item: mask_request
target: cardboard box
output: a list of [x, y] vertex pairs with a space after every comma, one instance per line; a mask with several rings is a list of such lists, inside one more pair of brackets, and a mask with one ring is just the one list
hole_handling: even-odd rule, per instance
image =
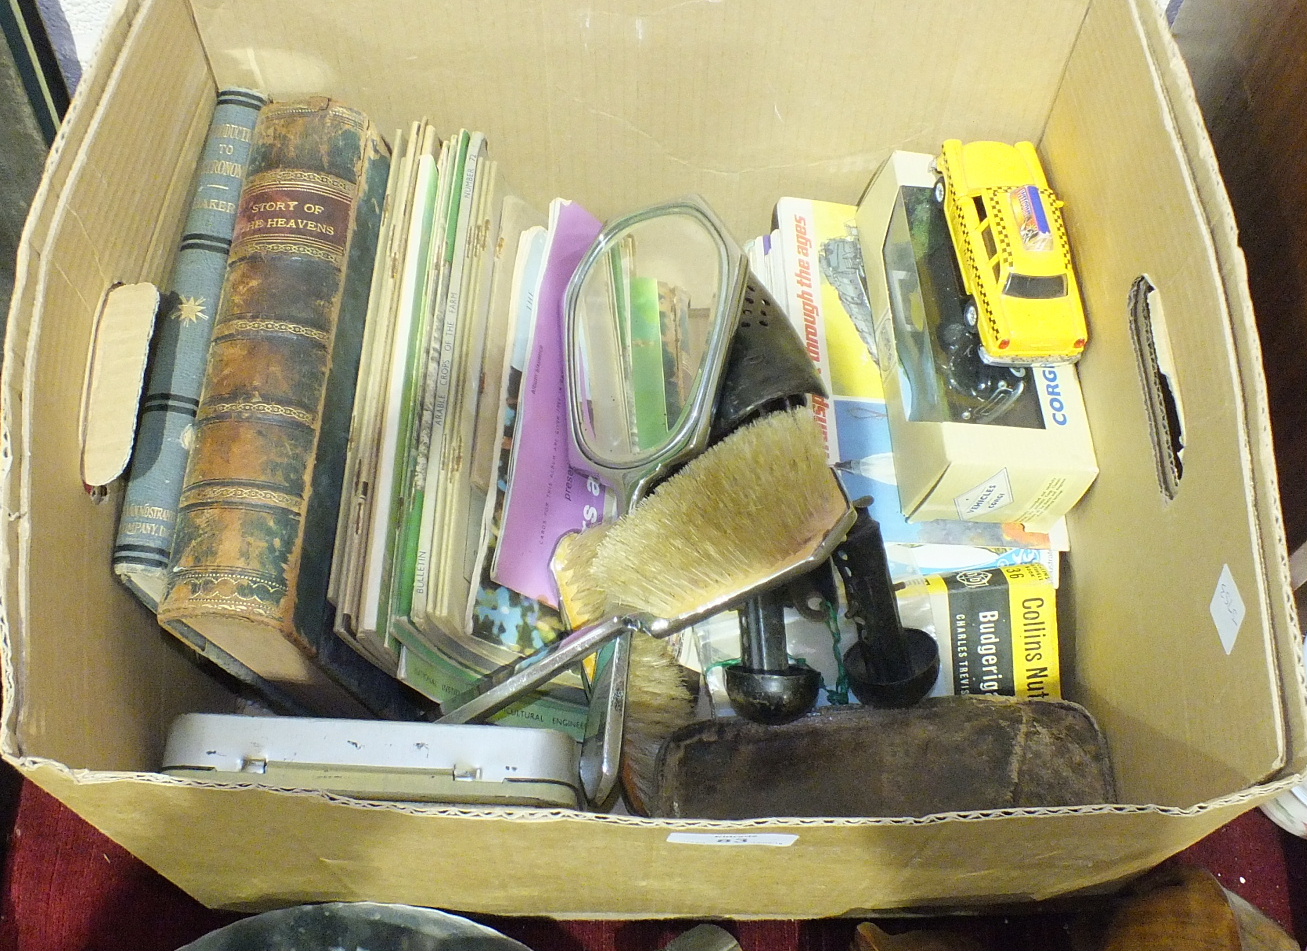
[[[1307, 710], [1255, 330], [1229, 205], [1182, 66], [1153, 0], [1003, 0], [959, 8], [890, 0], [802, 17], [786, 2], [579, 6], [567, 1], [359, 5], [247, 0], [126, 0], [77, 96], [50, 160], [20, 251], [3, 378], [3, 755], [21, 771], [205, 904], [246, 909], [306, 901], [367, 898], [486, 913], [573, 916], [825, 916], [1030, 900], [1108, 884], [1148, 868], [1297, 781], [1307, 762]], [[1078, 367], [1102, 472], [1068, 520], [1074, 554], [1064, 580], [1064, 694], [1092, 710], [1112, 745], [1121, 805], [906, 819], [667, 822], [558, 812], [453, 810], [350, 802], [317, 793], [238, 789], [155, 775], [169, 720], [185, 710], [223, 710], [231, 698], [113, 579], [108, 558], [121, 494], [88, 495], [78, 477], [77, 415], [93, 316], [110, 284], [164, 280], [216, 82], [261, 85], [277, 96], [325, 91], [368, 111], [387, 129], [426, 114], [441, 128], [484, 128], [502, 169], [540, 207], [556, 193], [583, 201], [603, 218], [694, 189], [706, 195], [739, 237], [763, 231], [776, 198], [789, 193], [852, 203], [891, 149], [932, 150], [947, 136], [1035, 140], [1069, 205], [1094, 342]], [[1161, 490], [1140, 365], [1128, 329], [1129, 294], [1145, 274], [1169, 316], [1173, 388], [1185, 404], [1184, 472], [1173, 494]], [[1017, 29], [1024, 39], [1019, 70], [1008, 55]]]
[[[885, 393], [898, 487], [904, 512], [911, 521], [938, 519], [1022, 523], [1030, 531], [1047, 531], [1082, 498], [1099, 471], [1075, 366], [994, 367], [981, 361], [978, 335], [967, 333], [962, 312], [962, 292], [945, 215], [934, 196], [933, 155], [895, 150], [877, 171], [858, 205], [857, 223]], [[964, 332], [974, 343], [953, 350], [944, 345], [948, 329]]]

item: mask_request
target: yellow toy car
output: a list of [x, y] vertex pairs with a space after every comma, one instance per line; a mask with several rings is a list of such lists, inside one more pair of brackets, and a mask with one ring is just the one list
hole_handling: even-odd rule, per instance
[[1069, 363], [1078, 360], [1087, 342], [1086, 320], [1060, 209], [1063, 203], [1050, 189], [1033, 144], [1007, 142], [946, 140], [936, 164], [935, 198], [942, 203], [967, 295], [963, 314], [980, 335], [982, 359], [1004, 365]]

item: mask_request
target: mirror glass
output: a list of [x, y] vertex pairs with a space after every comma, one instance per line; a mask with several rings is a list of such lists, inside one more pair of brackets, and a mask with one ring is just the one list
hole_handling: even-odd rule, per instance
[[726, 245], [707, 220], [688, 206], [627, 219], [601, 237], [573, 278], [568, 319], [572, 405], [585, 454], [608, 467], [627, 467], [640, 464], [677, 442], [694, 423], [695, 415], [709, 410], [700, 405], [709, 353], [720, 318], [728, 268]]

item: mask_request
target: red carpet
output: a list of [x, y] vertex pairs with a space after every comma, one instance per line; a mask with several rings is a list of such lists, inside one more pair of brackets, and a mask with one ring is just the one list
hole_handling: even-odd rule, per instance
[[[0, 951], [171, 951], [240, 916], [204, 908], [34, 785], [24, 782], [5, 866], [3, 907], [0, 911]], [[1228, 889], [1248, 900], [1292, 934], [1300, 944], [1307, 938], [1307, 843], [1282, 831], [1259, 811], [1254, 809], [1172, 860], [1209, 868]], [[678, 921], [553, 921], [545, 919], [478, 918], [536, 951], [655, 951], [694, 923]], [[728, 923], [746, 951], [846, 951], [857, 921], [828, 919], [808, 921], [753, 921]], [[1010, 951], [1054, 951], [1062, 927], [1059, 915], [966, 919], [966, 930]], [[907, 922], [881, 922], [889, 930], [902, 930]]]

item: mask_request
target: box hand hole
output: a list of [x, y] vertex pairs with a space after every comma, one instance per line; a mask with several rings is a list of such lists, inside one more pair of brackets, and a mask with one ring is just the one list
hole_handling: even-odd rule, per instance
[[1185, 444], [1182, 403], [1175, 383], [1174, 362], [1165, 323], [1160, 293], [1147, 276], [1141, 275], [1132, 284], [1128, 301], [1129, 322], [1132, 342], [1140, 373], [1159, 483], [1163, 493], [1169, 499], [1175, 499], [1183, 474], [1183, 452]]
[[127, 471], [135, 438], [139, 407], [146, 382], [150, 344], [160, 303], [160, 292], [150, 283], [124, 284], [118, 281], [106, 290], [95, 318], [84, 375], [79, 424], [81, 447], [81, 475], [88, 494], [95, 503], [107, 498], [106, 486]]

